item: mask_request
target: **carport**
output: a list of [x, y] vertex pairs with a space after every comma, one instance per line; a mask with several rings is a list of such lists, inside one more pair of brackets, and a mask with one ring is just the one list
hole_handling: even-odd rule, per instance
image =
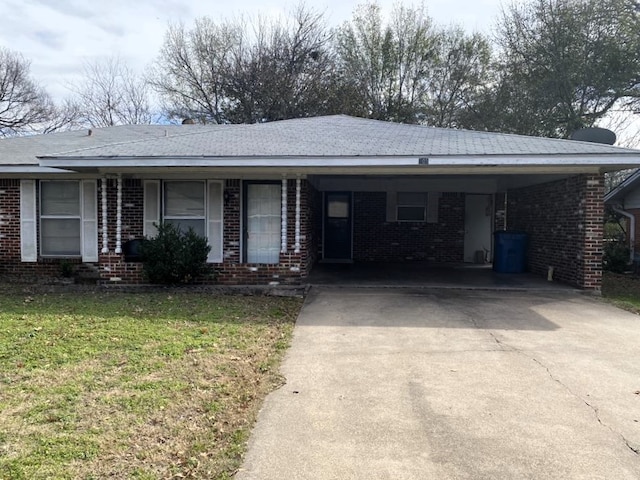
[[[500, 158], [420, 159], [424, 165], [396, 168], [397, 175], [381, 174], [373, 167], [368, 175], [310, 175], [308, 179], [312, 189], [314, 220], [318, 260], [310, 279], [310, 283], [342, 274], [364, 279], [364, 271], [371, 278], [393, 277], [398, 284], [425, 283], [454, 283], [457, 277], [473, 284], [504, 285], [518, 283], [514, 276], [499, 278], [485, 270], [465, 270], [462, 266], [491, 265], [495, 255], [494, 232], [505, 230], [523, 232], [527, 235], [526, 270], [546, 280], [550, 269], [555, 281], [587, 289], [599, 289], [601, 275], [603, 196], [603, 166], [559, 165], [569, 159], [526, 158], [506, 156]], [[351, 268], [327, 268], [326, 263], [344, 263], [358, 265]], [[400, 265], [395, 272], [388, 264]]]

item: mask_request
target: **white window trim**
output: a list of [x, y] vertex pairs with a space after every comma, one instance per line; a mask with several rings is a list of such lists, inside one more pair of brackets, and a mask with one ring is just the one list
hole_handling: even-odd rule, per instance
[[[177, 221], [186, 219], [193, 220], [204, 220], [204, 232], [211, 249], [207, 259], [208, 263], [223, 263], [224, 221], [224, 180], [183, 179], [177, 180], [168, 179], [166, 180], [145, 180], [144, 185], [144, 193], [143, 220], [145, 237], [154, 237], [158, 232], [152, 224], [166, 220]], [[164, 216], [165, 205], [164, 194], [165, 184], [173, 181], [194, 182], [203, 182], [205, 186], [204, 195], [204, 216]], [[210, 207], [213, 200], [209, 197], [212, 193], [211, 184], [216, 184], [220, 186], [219, 191], [217, 219]], [[211, 238], [212, 226], [216, 223], [220, 223], [219, 238]], [[153, 202], [152, 209], [146, 202]], [[148, 215], [152, 214], [153, 218]]]
[[[83, 180], [40, 180], [37, 187], [33, 190], [38, 192], [38, 201], [33, 203], [38, 205], [37, 234], [34, 228], [33, 234], [34, 238], [38, 237], [38, 249], [41, 258], [79, 258], [84, 262], [96, 262], [99, 260], [98, 255], [98, 210], [97, 183], [95, 179], [85, 179]], [[70, 219], [78, 219], [80, 223], [80, 253], [71, 255], [55, 255], [42, 253], [42, 219], [59, 219], [63, 220]], [[79, 196], [78, 215], [42, 215], [42, 185], [47, 182], [76, 182], [79, 186]], [[37, 261], [37, 256], [38, 250], [35, 253], [36, 258], [32, 260], [22, 260], [25, 261]]]

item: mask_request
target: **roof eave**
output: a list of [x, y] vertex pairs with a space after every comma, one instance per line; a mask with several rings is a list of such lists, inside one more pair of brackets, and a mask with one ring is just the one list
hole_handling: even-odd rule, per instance
[[474, 155], [390, 156], [234, 156], [230, 157], [190, 156], [156, 156], [136, 157], [126, 156], [72, 157], [60, 157], [48, 156], [40, 158], [40, 167], [79, 169], [130, 168], [134, 167], [155, 168], [186, 168], [218, 167], [231, 168], [260, 167], [287, 168], [370, 167], [453, 167], [512, 166], [535, 166], [548, 167], [585, 166], [603, 168], [627, 168], [640, 167], [640, 154], [621, 154], [563, 155]]

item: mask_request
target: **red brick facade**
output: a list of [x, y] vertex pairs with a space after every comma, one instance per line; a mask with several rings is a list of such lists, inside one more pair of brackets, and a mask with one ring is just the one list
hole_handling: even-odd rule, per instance
[[439, 200], [438, 223], [412, 222], [386, 222], [386, 192], [354, 192], [354, 212], [353, 241], [354, 261], [398, 262], [411, 261], [425, 261], [435, 263], [462, 263], [464, 258], [464, 219], [465, 197], [460, 193], [443, 193]]
[[[287, 180], [287, 251], [280, 254], [280, 263], [276, 265], [242, 263], [241, 240], [241, 180], [225, 180], [225, 194], [223, 240], [223, 264], [213, 264], [215, 274], [209, 279], [202, 279], [203, 283], [212, 282], [230, 285], [280, 283], [299, 283], [301, 279], [307, 276], [315, 260], [315, 243], [313, 227], [313, 209], [309, 208], [309, 199], [313, 197], [312, 188], [305, 179], [301, 179], [300, 200], [300, 250], [296, 253], [295, 238], [296, 214], [296, 180]], [[0, 275], [29, 279], [60, 276], [62, 259], [41, 259], [37, 262], [21, 262], [20, 245], [20, 180], [0, 180]], [[109, 253], [100, 253], [98, 264], [82, 264], [80, 259], [63, 260], [74, 264], [76, 271], [93, 272], [106, 281], [114, 280], [123, 283], [139, 283], [144, 281], [141, 262], [125, 262], [124, 254], [115, 254], [116, 242], [117, 184], [115, 179], [111, 178], [107, 180], [107, 224]], [[140, 179], [124, 179], [122, 184], [121, 243], [143, 237], [143, 185]], [[97, 182], [98, 228], [98, 253], [103, 249], [102, 183], [99, 178]]]
[[554, 279], [587, 289], [600, 290], [602, 274], [602, 254], [603, 220], [604, 211], [603, 196], [604, 183], [601, 175], [579, 175], [567, 179], [514, 190], [508, 192], [507, 222], [510, 230], [524, 231], [529, 235], [528, 264], [531, 272], [545, 276], [550, 266], [554, 268]]
[[[556, 280], [590, 289], [599, 289], [601, 277], [603, 194], [602, 176], [580, 175], [563, 180], [509, 191], [506, 206], [503, 193], [495, 196], [495, 227], [498, 231], [507, 225], [509, 229], [526, 231], [530, 236], [529, 267], [535, 274], [546, 275], [548, 266], [554, 266]], [[438, 222], [386, 222], [386, 192], [353, 192], [353, 248], [355, 261], [401, 262], [418, 260], [436, 263], [462, 263], [464, 255], [464, 220], [465, 198], [464, 193], [444, 193], [439, 197]], [[305, 179], [301, 179], [300, 218], [300, 252], [295, 252], [296, 196], [296, 179], [287, 181], [287, 248], [276, 265], [242, 263], [242, 235], [241, 228], [242, 180], [225, 180], [223, 244], [223, 263], [214, 265], [215, 277], [203, 281], [230, 285], [280, 283], [299, 283], [307, 276], [322, 251], [322, 195]], [[34, 263], [20, 262], [20, 180], [0, 180], [0, 275], [29, 278], [60, 275], [60, 259], [43, 259]], [[117, 185], [115, 179], [108, 179], [108, 254], [100, 254], [98, 264], [81, 264], [79, 259], [72, 260], [78, 270], [93, 271], [106, 281], [114, 277], [125, 283], [143, 282], [141, 263], [125, 261], [123, 255], [114, 253], [116, 245], [116, 225]], [[122, 221], [121, 235], [123, 245], [128, 239], [141, 238], [143, 230], [143, 183], [136, 179], [124, 179], [123, 184]], [[101, 183], [98, 179], [98, 250], [102, 250], [102, 222]]]

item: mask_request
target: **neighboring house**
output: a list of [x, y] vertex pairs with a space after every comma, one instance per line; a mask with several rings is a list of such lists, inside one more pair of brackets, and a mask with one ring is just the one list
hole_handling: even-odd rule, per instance
[[605, 204], [609, 206], [626, 218], [626, 226], [625, 230], [630, 251], [630, 263], [635, 260], [636, 254], [640, 254], [640, 170], [638, 170], [605, 195]]
[[603, 197], [603, 171], [640, 166], [640, 152], [592, 143], [406, 125], [342, 116], [328, 116], [250, 125], [123, 126], [0, 140], [0, 272], [4, 275], [56, 275], [61, 259], [78, 263], [80, 268], [93, 268], [104, 280], [142, 281], [140, 263], [126, 261], [122, 252], [127, 240], [154, 235], [156, 222], [165, 221], [191, 227], [208, 238], [217, 282], [230, 284], [302, 282], [316, 262], [422, 262], [455, 264], [491, 260], [493, 231], [508, 228], [529, 234], [528, 269], [544, 276], [551, 265], [557, 280], [588, 289], [599, 289], [601, 277]]

